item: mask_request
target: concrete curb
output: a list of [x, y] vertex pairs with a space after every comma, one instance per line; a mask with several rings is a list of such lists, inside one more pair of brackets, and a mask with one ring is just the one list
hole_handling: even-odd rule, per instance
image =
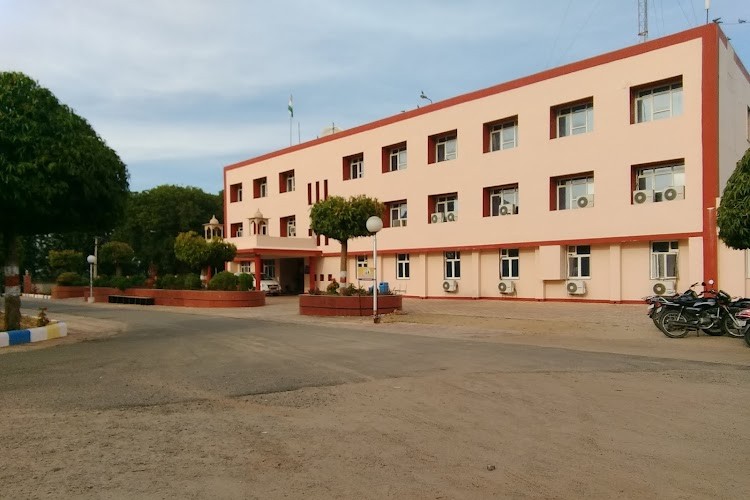
[[67, 336], [67, 324], [59, 322], [42, 327], [22, 330], [14, 330], [6, 332], [0, 332], [0, 347], [12, 346], [31, 342], [35, 342]]

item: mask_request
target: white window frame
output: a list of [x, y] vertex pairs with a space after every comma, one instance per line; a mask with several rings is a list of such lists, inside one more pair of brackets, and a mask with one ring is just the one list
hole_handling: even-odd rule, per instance
[[[650, 279], [655, 280], [677, 279], [678, 275], [678, 263], [679, 248], [678, 241], [656, 241], [650, 243]], [[666, 246], [666, 248], [657, 250], [655, 245]], [[670, 260], [673, 261], [671, 265], [673, 272], [669, 273], [670, 264]]]
[[[575, 246], [568, 246], [567, 259], [567, 273], [568, 279], [589, 279], [591, 276], [590, 260], [591, 254], [591, 247], [588, 245], [577, 245]], [[585, 266], [588, 270], [588, 274], [584, 274], [583, 270]]]
[[396, 279], [402, 280], [406, 280], [410, 279], [410, 257], [408, 253], [404, 254], [396, 254]]
[[586, 133], [593, 131], [594, 122], [593, 107], [593, 101], [566, 107], [557, 110], [556, 116], [557, 130], [557, 138]]
[[286, 190], [287, 192], [291, 192], [295, 191], [295, 177], [293, 173], [289, 174], [287, 174], [286, 179]]
[[389, 160], [389, 170], [390, 172], [406, 169], [407, 165], [407, 149], [405, 145], [400, 147], [390, 149]]
[[267, 235], [268, 233], [268, 224], [265, 222], [262, 222], [258, 223], [258, 233], [261, 235]]
[[518, 123], [515, 119], [493, 125], [490, 130], [490, 152], [514, 148], [518, 146]]
[[268, 181], [264, 180], [259, 183], [259, 197], [264, 198], [262, 197], [267, 197], [267, 182]]
[[670, 187], [685, 187], [685, 166], [683, 162], [666, 165], [640, 168], [636, 170], [636, 190], [652, 190], [654, 193], [653, 202], [664, 202], [663, 195], [664, 190]]
[[449, 212], [458, 212], [458, 195], [446, 195], [436, 197], [435, 208], [435, 213], [441, 213], [445, 214]]
[[435, 141], [435, 156], [436, 162], [442, 162], [456, 159], [457, 155], [457, 134], [452, 134], [450, 135], [441, 137]]
[[444, 279], [452, 279], [459, 280], [461, 272], [460, 265], [460, 251], [454, 251], [452, 252], [444, 252]]
[[291, 217], [287, 219], [287, 237], [296, 237], [296, 217]]
[[274, 259], [264, 259], [260, 262], [262, 262], [262, 266], [261, 279], [264, 277], [268, 277], [272, 279], [276, 279], [276, 268]]
[[357, 256], [356, 257], [356, 266], [358, 269], [361, 268], [367, 268], [368, 266], [368, 256], [364, 255], [359, 255]]
[[500, 216], [500, 206], [511, 204], [515, 205], [514, 213], [518, 214], [518, 186], [497, 188], [491, 190], [489, 194], [490, 212], [490, 216]]
[[586, 176], [557, 180], [557, 195], [556, 204], [557, 210], [566, 210], [579, 208], [575, 201], [578, 197], [583, 196], [594, 195], [594, 175]]
[[364, 163], [363, 156], [356, 156], [358, 157], [351, 158], [349, 162], [350, 175], [350, 179], [358, 179], [363, 177], [364, 169]]
[[251, 272], [251, 263], [246, 261], [244, 261], [240, 263], [240, 265], [239, 269], [241, 273], [245, 273], [250, 274]]
[[669, 84], [658, 85], [638, 91], [637, 97], [633, 100], [635, 123], [641, 123], [668, 118], [681, 115], [683, 111], [683, 86], [681, 81]]
[[399, 203], [393, 203], [389, 205], [390, 227], [404, 227], [407, 225], [407, 221], [408, 211], [407, 202], [401, 202]]
[[243, 200], [243, 189], [244, 188], [240, 187], [238, 188], [237, 189], [237, 202], [242, 202]]
[[[516, 248], [517, 249], [500, 249], [500, 266], [499, 271], [500, 279], [518, 279], [520, 270], [520, 250]], [[504, 263], [507, 263], [507, 267], [508, 273], [504, 273]], [[514, 262], [515, 264], [515, 273], [514, 270]]]
[[240, 225], [237, 229], [235, 233], [234, 237], [242, 237], [243, 235], [243, 229], [244, 225]]

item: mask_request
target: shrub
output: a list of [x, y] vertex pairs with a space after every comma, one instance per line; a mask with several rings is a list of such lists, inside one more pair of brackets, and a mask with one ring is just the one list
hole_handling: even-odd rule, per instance
[[252, 275], [247, 273], [241, 273], [238, 277], [238, 287], [240, 291], [246, 291], [252, 289], [254, 281]]
[[93, 285], [96, 287], [114, 287], [112, 280], [109, 276], [103, 274], [99, 274], [93, 281]]
[[350, 283], [349, 284], [339, 289], [339, 294], [343, 296], [366, 295], [367, 293], [365, 289], [361, 287], [356, 287], [354, 284]]
[[202, 289], [202, 283], [199, 275], [194, 273], [190, 273], [182, 276], [183, 289], [188, 290], [198, 290]]
[[327, 287], [326, 289], [326, 293], [332, 295], [336, 295], [338, 294], [338, 290], [340, 286], [338, 282], [334, 279]]
[[120, 276], [114, 276], [111, 280], [111, 286], [120, 290], [123, 291], [128, 288], [130, 288], [130, 280], [128, 277]]
[[222, 271], [214, 276], [210, 281], [208, 287], [211, 290], [219, 290], [232, 291], [237, 290], [238, 282], [238, 277], [232, 273], [228, 271]]
[[156, 280], [155, 285], [156, 289], [175, 289], [177, 281], [177, 276], [173, 275], [159, 275]]
[[64, 286], [72, 286], [83, 285], [87, 284], [85, 279], [77, 273], [73, 272], [63, 272], [57, 277], [56, 281], [57, 285]]
[[50, 321], [46, 313], [47, 309], [48, 308], [42, 307], [39, 310], [36, 320], [36, 326], [38, 327], [42, 327], [47, 325], [51, 322]]
[[317, 288], [311, 288], [308, 290], [308, 294], [311, 295], [320, 295], [322, 294], [321, 290], [316, 287]]

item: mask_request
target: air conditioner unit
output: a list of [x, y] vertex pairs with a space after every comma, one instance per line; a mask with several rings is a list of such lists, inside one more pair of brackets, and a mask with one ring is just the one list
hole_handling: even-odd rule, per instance
[[453, 221], [457, 220], [457, 213], [452, 211], [445, 213], [445, 220], [449, 222], [453, 222]]
[[652, 289], [653, 293], [657, 295], [675, 295], [675, 288], [676, 284], [674, 280], [662, 280], [653, 283]]
[[498, 285], [498, 289], [501, 294], [511, 294], [515, 292], [515, 285], [514, 281], [508, 280], [501, 280]]
[[431, 215], [431, 222], [432, 224], [445, 222], [444, 221], [444, 213], [440, 212], [436, 212]]
[[594, 194], [589, 194], [591, 195], [586, 195], [575, 198], [574, 201], [575, 205], [579, 208], [585, 208], [594, 206]]
[[566, 290], [569, 295], [584, 295], [586, 292], [585, 282], [580, 280], [575, 280], [573, 281], [568, 281], [566, 284]]
[[512, 215], [516, 213], [516, 205], [514, 204], [504, 204], [500, 206], [499, 213], [501, 215]]
[[458, 282], [455, 280], [445, 280], [442, 285], [445, 292], [456, 292], [458, 288]]
[[654, 194], [653, 190], [637, 190], [633, 191], [633, 195], [632, 199], [634, 204], [643, 204], [653, 202]]
[[674, 186], [666, 188], [663, 192], [663, 199], [666, 201], [673, 201], [679, 199], [684, 199], [685, 194], [685, 190], [684, 186]]

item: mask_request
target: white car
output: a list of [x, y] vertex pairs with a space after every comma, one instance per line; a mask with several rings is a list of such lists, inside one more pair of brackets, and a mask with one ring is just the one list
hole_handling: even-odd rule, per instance
[[263, 274], [260, 284], [260, 291], [266, 292], [266, 295], [279, 295], [281, 291], [280, 283], [274, 278]]

